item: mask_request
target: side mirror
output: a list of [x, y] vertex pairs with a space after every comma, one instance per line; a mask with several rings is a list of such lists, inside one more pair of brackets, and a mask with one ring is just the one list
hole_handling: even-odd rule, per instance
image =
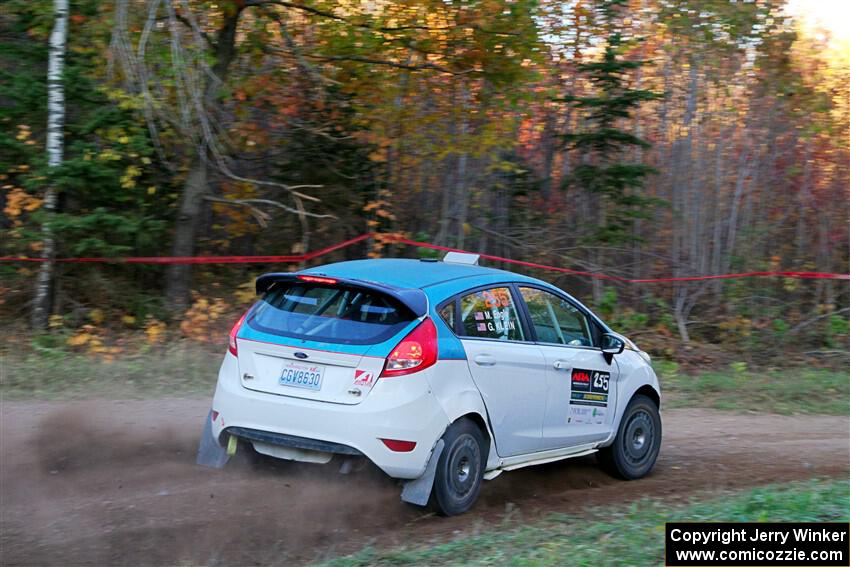
[[622, 353], [625, 347], [625, 343], [619, 336], [607, 333], [602, 335], [601, 343], [602, 353], [609, 355], [614, 355]]

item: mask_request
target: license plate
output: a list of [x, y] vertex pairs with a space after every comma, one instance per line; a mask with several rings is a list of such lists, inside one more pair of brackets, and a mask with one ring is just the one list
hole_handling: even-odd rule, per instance
[[281, 385], [320, 391], [322, 382], [324, 370], [323, 366], [300, 364], [292, 362], [285, 365], [279, 378], [279, 385]]

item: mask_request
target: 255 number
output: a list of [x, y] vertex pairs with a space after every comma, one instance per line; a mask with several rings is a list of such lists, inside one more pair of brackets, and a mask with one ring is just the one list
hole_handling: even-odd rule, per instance
[[598, 373], [594, 375], [593, 388], [597, 390], [601, 390], [607, 392], [609, 388], [609, 380], [608, 376]]

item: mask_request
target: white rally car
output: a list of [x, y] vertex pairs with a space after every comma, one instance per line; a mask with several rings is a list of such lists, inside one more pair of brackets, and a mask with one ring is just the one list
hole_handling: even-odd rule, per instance
[[282, 459], [326, 463], [335, 455], [367, 458], [388, 475], [404, 481], [402, 500], [424, 506], [430, 502], [444, 515], [462, 514], [474, 504], [484, 479], [521, 467], [595, 453], [604, 467], [623, 479], [638, 479], [651, 471], [661, 444], [660, 389], [647, 354], [610, 328], [572, 296], [539, 279], [477, 265], [477, 256], [450, 252], [443, 261], [385, 259], [342, 262], [291, 273], [266, 273], [255, 283], [261, 298], [233, 327], [198, 454], [198, 464], [222, 467], [239, 442], [249, 442], [257, 452]]

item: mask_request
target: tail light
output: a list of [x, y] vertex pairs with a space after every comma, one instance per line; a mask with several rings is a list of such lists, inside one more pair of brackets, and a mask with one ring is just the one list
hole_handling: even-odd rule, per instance
[[438, 353], [436, 328], [430, 318], [426, 318], [416, 327], [392, 350], [385, 363], [381, 377], [392, 377], [410, 374], [423, 370], [431, 366], [436, 362]]
[[394, 452], [410, 452], [414, 450], [416, 446], [416, 442], [381, 438], [380, 440], [384, 443], [387, 448]]
[[232, 328], [229, 333], [229, 343], [228, 348], [229, 352], [235, 356], [238, 356], [238, 350], [236, 338], [237, 338], [237, 334], [247, 314], [247, 310], [238, 320]]

